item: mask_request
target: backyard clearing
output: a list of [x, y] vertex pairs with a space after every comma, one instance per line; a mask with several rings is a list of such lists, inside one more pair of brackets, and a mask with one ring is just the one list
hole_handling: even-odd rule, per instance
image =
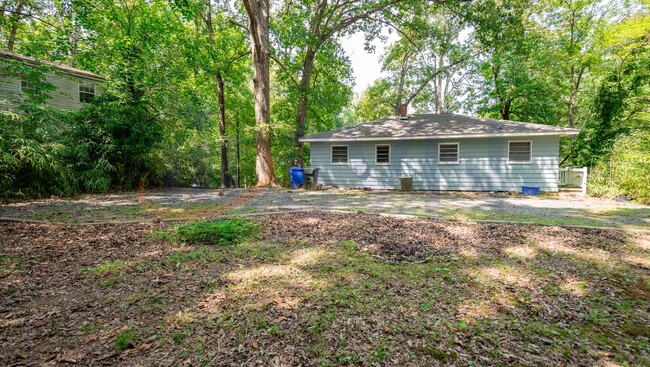
[[86, 195], [73, 199], [50, 199], [20, 202], [0, 205], [0, 217], [18, 219], [65, 223], [95, 223], [119, 221], [207, 219], [230, 214], [248, 214], [297, 210], [330, 210], [354, 212], [401, 214], [460, 220], [483, 220], [541, 224], [628, 228], [650, 230], [650, 206], [639, 205], [634, 203], [569, 195], [551, 196], [547, 195], [530, 197], [507, 193], [483, 193], [423, 192], [403, 193], [392, 191], [339, 190], [335, 189], [314, 191], [273, 189], [238, 189], [218, 190], [177, 188], [141, 193], [122, 193], [106, 195]]
[[[362, 213], [303, 212], [248, 217], [259, 233], [251, 239], [228, 245], [188, 245], [171, 241], [180, 224], [156, 221], [130, 224], [59, 225], [0, 221], [0, 365], [167, 366], [480, 366], [503, 365], [534, 366], [650, 366], [650, 233], [534, 225], [445, 221], [428, 218], [399, 218]], [[222, 195], [210, 199], [236, 200]]]

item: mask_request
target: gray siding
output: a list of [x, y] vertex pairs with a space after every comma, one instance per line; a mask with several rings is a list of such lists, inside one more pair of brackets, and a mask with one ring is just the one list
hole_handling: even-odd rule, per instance
[[[85, 104], [79, 101], [79, 82], [93, 84], [95, 84], [96, 94], [99, 94], [99, 86], [97, 82], [85, 81], [80, 78], [71, 76], [48, 74], [45, 75], [47, 81], [53, 85], [56, 89], [49, 92], [50, 99], [46, 103], [55, 108], [63, 110], [77, 110], [83, 107]], [[21, 80], [12, 78], [2, 78], [0, 81], [0, 99], [9, 103], [8, 107], [12, 106], [11, 101], [23, 99], [24, 95], [21, 91]]]
[[[311, 165], [319, 168], [319, 183], [349, 188], [369, 187], [376, 189], [398, 189], [398, 176], [412, 176], [415, 190], [475, 190], [498, 191], [520, 191], [522, 185], [538, 186], [544, 191], [557, 191], [559, 142], [559, 136], [546, 136], [524, 138], [482, 138], [443, 140], [425, 140], [329, 143], [315, 142], [311, 143]], [[508, 144], [509, 140], [532, 140], [532, 162], [524, 164], [508, 164]], [[439, 142], [459, 142], [460, 164], [438, 164], [438, 146]], [[349, 145], [349, 164], [331, 164], [330, 150], [332, 145]], [[386, 165], [375, 164], [375, 144], [391, 144], [391, 163]]]

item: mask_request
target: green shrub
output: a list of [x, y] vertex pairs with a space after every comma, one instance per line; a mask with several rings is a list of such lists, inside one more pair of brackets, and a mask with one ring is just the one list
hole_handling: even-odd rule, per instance
[[75, 164], [75, 170], [79, 173], [81, 189], [92, 192], [104, 192], [111, 188], [120, 189], [135, 189], [143, 177], [147, 176], [149, 181], [162, 176], [161, 142], [163, 138], [163, 121], [151, 113], [143, 106], [129, 104], [114, 96], [108, 94], [97, 98], [71, 118], [67, 136]]
[[0, 111], [0, 172], [0, 197], [41, 197], [53, 194], [58, 195], [72, 195], [75, 191], [75, 174], [67, 158], [68, 147], [61, 143], [61, 133], [67, 116], [50, 108], [33, 105], [30, 109], [30, 113], [22, 114], [5, 111]]
[[255, 237], [259, 232], [260, 226], [253, 222], [239, 218], [234, 219], [212, 220], [194, 222], [178, 227], [171, 237], [172, 241], [180, 243], [191, 244], [204, 244], [227, 245], [242, 243]]
[[625, 195], [630, 196], [640, 203], [650, 203], [650, 133], [644, 132], [626, 136], [622, 136], [617, 139], [610, 155], [602, 159], [592, 170], [589, 176], [588, 189], [590, 194], [594, 196], [615, 195]]

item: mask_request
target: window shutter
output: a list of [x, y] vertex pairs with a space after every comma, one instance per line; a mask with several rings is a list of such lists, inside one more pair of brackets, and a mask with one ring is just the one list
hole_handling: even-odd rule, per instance
[[531, 162], [531, 142], [509, 142], [509, 162], [514, 163], [527, 163]]
[[331, 162], [334, 163], [348, 163], [348, 146], [332, 146], [331, 149]]
[[386, 164], [390, 163], [390, 145], [376, 145], [376, 163], [379, 164]]
[[439, 163], [459, 163], [459, 143], [440, 143], [439, 146]]

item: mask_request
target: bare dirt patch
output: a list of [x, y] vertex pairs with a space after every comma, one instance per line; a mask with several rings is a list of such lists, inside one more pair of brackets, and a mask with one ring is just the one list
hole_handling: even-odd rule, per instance
[[412, 366], [455, 365], [594, 365], [610, 363], [646, 366], [650, 360], [648, 326], [650, 322], [650, 237], [614, 231], [516, 225], [462, 223], [423, 219], [401, 219], [365, 214], [303, 213], [256, 217], [263, 227], [259, 240], [232, 246], [178, 246], [162, 240], [156, 231], [172, 229], [165, 224], [62, 226], [0, 222], [0, 365], [96, 365], [291, 366], [395, 365]]

